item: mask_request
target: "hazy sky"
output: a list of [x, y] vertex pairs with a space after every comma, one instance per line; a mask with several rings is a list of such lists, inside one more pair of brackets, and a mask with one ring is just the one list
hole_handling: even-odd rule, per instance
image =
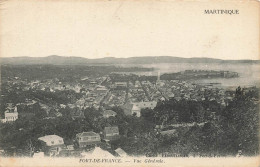
[[[259, 59], [259, 15], [258, 11], [259, 5], [253, 2], [220, 3], [196, 2], [184, 2], [169, 0], [144, 1], [146, 0], [124, 1], [79, 0], [77, 1], [62, 0], [58, 1], [43, 0], [31, 1], [30, 0], [16, 1], [8, 0], [1, 3], [0, 20], [0, 27], [1, 37], [0, 53], [2, 57], [19, 57], [23, 56], [38, 57], [53, 55], [68, 56], [75, 56], [91, 58], [112, 57], [158, 56], [199, 57], [205, 57], [227, 59]], [[239, 9], [239, 15], [210, 15], [204, 14], [204, 9]]]

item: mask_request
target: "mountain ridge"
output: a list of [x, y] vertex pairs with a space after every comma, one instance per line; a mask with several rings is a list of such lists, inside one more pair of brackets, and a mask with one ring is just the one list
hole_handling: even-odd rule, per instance
[[54, 55], [49, 55], [51, 56], [41, 57], [29, 57], [25, 56], [23, 57], [19, 57], [1, 58], [1, 64], [11, 64], [16, 65], [43, 64], [64, 65], [78, 65], [99, 64], [145, 64], [166, 63], [255, 63], [260, 63], [260, 60], [252, 60], [248, 59], [240, 60], [227, 60], [219, 59], [204, 57], [199, 57], [185, 58], [169, 56], [154, 56], [140, 57], [118, 58], [112, 57], [98, 58], [92, 59], [80, 57], [70, 57]]

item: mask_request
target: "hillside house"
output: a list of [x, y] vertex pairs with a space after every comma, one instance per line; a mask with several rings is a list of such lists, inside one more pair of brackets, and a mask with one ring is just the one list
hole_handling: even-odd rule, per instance
[[79, 146], [79, 148], [83, 148], [87, 146], [92, 145], [99, 144], [101, 140], [100, 137], [100, 135], [94, 132], [90, 131], [91, 132], [86, 132], [78, 133], [76, 136], [76, 140]]
[[0, 120], [4, 123], [13, 122], [18, 119], [18, 115], [17, 108], [15, 105], [13, 108], [13, 105], [11, 103], [7, 105], [9, 106], [6, 108], [5, 115], [4, 119]]
[[118, 114], [117, 113], [111, 110], [105, 110], [103, 113], [103, 117], [105, 118], [114, 117]]
[[126, 152], [122, 149], [121, 148], [117, 148], [115, 151], [119, 157], [127, 157], [128, 156]]
[[44, 136], [37, 139], [41, 142], [42, 146], [42, 151], [43, 151], [45, 155], [50, 156], [55, 156], [59, 154], [61, 150], [65, 149], [67, 147], [64, 144], [63, 138], [59, 136], [55, 135], [48, 135]]
[[149, 101], [147, 102], [140, 102], [130, 103], [126, 104], [123, 106], [122, 107], [124, 111], [125, 115], [131, 115], [136, 114], [137, 117], [140, 117], [141, 115], [141, 109], [147, 108], [154, 109], [156, 107], [157, 103], [156, 101]]
[[124, 112], [125, 115], [131, 115], [136, 114], [137, 117], [140, 117], [141, 115], [140, 110], [141, 112], [141, 109], [133, 104], [128, 103], [128, 104], [123, 105], [122, 108]]
[[117, 126], [112, 126], [114, 127], [105, 127], [103, 132], [104, 138], [104, 139], [109, 140], [115, 140], [119, 138], [119, 130]]

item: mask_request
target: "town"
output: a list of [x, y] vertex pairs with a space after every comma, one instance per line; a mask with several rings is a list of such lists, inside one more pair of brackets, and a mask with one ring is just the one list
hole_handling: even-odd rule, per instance
[[[191, 141], [184, 142], [180, 139], [188, 134], [197, 133], [201, 130], [206, 134], [201, 136], [206, 143], [216, 137], [214, 133], [209, 135], [209, 131], [221, 131], [221, 129], [216, 129], [222, 121], [232, 118], [226, 112], [236, 106], [234, 100], [242, 100], [237, 97], [244, 96], [250, 101], [253, 108], [257, 108], [259, 103], [258, 87], [250, 87], [227, 89], [211, 84], [202, 85], [194, 83], [193, 79], [221, 77], [226, 78], [239, 77], [237, 73], [226, 71], [217, 71], [187, 70], [182, 72], [162, 75], [158, 72], [157, 76], [147, 76], [135, 74], [135, 70], [139, 71], [152, 70], [143, 68], [129, 69], [133, 72], [128, 74], [120, 73], [124, 69], [127, 73], [128, 69], [114, 67], [72, 67], [62, 66], [56, 67], [42, 66], [38, 67], [32, 66], [27, 75], [24, 67], [3, 67], [1, 87], [1, 154], [7, 156], [26, 156], [37, 157], [42, 156], [61, 157], [65, 156], [88, 157], [94, 157], [101, 153], [106, 157], [122, 157], [138, 155], [143, 155], [149, 157], [157, 156], [166, 157], [215, 155], [235, 155], [239, 150], [243, 150], [239, 143], [228, 150], [221, 151], [214, 148], [208, 148], [211, 150], [200, 151], [198, 143], [184, 149], [180, 148]], [[42, 71], [55, 75], [46, 78]], [[84, 69], [90, 75], [84, 75]], [[103, 72], [102, 68], [111, 69]], [[216, 143], [217, 147], [224, 143]], [[63, 73], [58, 71], [65, 71], [70, 73]], [[219, 132], [224, 136], [226, 132]], [[202, 148], [208, 147], [205, 144]], [[244, 143], [243, 147], [248, 146]], [[17, 70], [21, 70], [20, 74]]]

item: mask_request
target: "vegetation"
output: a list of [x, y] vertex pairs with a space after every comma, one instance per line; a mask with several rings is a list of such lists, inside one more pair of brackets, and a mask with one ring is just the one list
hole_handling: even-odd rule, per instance
[[[47, 117], [36, 103], [32, 111], [34, 114], [30, 117], [24, 117], [12, 123], [0, 125], [0, 148], [5, 149], [10, 148], [28, 150], [28, 143], [31, 142], [35, 148], [40, 147], [37, 138], [46, 135], [55, 134], [63, 137], [66, 144], [72, 144], [76, 134], [85, 131], [90, 131], [101, 132], [105, 126], [118, 126], [122, 137], [116, 141], [112, 142], [112, 148], [121, 147], [131, 155], [140, 155], [155, 156], [159, 154], [166, 154], [185, 156], [191, 155], [210, 156], [225, 156], [229, 155], [233, 156], [237, 154], [238, 150], [242, 150], [244, 155], [257, 155], [259, 151], [258, 129], [259, 125], [259, 106], [255, 101], [258, 96], [255, 92], [251, 91], [247, 93], [238, 88], [234, 99], [225, 108], [221, 108], [218, 104], [210, 101], [200, 102], [188, 101], [184, 100], [180, 101], [169, 100], [169, 101], [160, 102], [154, 110], [148, 109], [142, 110], [140, 118], [134, 116], [125, 116], [121, 108], [117, 107], [112, 108], [117, 114], [117, 116], [106, 119], [101, 116], [101, 110], [90, 108], [83, 110], [85, 118], [77, 119], [72, 119], [70, 108], [61, 109], [62, 116], [54, 119], [47, 119]], [[154, 130], [156, 125], [163, 125], [166, 127], [173, 124], [180, 124], [184, 125], [190, 122], [195, 122], [199, 124], [192, 126], [183, 126], [176, 129], [177, 135], [162, 135]], [[200, 127], [199, 123], [206, 123]]]
[[17, 77], [25, 79], [29, 81], [33, 80], [37, 80], [52, 79], [56, 78], [64, 82], [74, 82], [74, 81], [79, 79], [84, 76], [95, 77], [103, 76], [111, 73], [112, 72], [127, 72], [146, 71], [150, 71], [153, 69], [149, 68], [127, 67], [105, 66], [91, 66], [77, 65], [79, 66], [73, 65], [2, 65], [1, 68], [1, 76], [2, 80], [4, 80], [8, 78], [12, 78]]

